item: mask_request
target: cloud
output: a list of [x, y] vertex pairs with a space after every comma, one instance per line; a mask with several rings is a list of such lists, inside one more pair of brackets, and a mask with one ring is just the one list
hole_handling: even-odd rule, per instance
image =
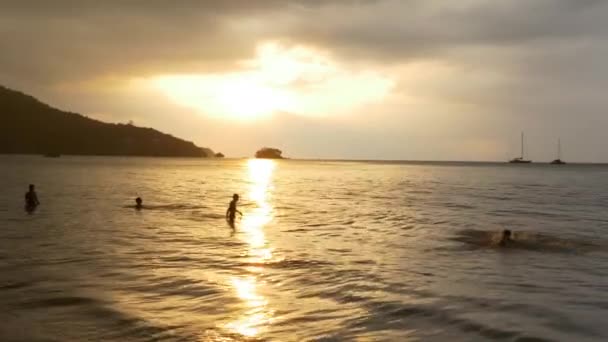
[[[608, 104], [603, 93], [608, 85], [608, 49], [604, 46], [608, 35], [608, 3], [600, 0], [519, 0], [505, 1], [483, 0], [434, 1], [421, 0], [331, 1], [312, 0], [286, 1], [275, 0], [261, 1], [240, 0], [224, 1], [132, 1], [4, 0], [0, 5], [0, 82], [36, 93], [53, 103], [70, 104], [70, 109], [97, 112], [118, 119], [135, 115], [142, 121], [175, 128], [175, 134], [192, 131], [188, 126], [172, 126], [176, 117], [164, 119], [159, 109], [155, 112], [154, 103], [163, 102], [162, 110], [175, 112], [190, 120], [193, 110], [171, 107], [169, 102], [122, 87], [135, 79], [153, 78], [162, 75], [213, 75], [243, 73], [257, 66], [241, 64], [245, 60], [255, 60], [257, 44], [264, 41], [277, 41], [288, 46], [305, 46], [325, 53], [328, 59], [341, 66], [341, 82], [318, 90], [327, 96], [347, 97], [348, 93], [338, 91], [355, 76], [379, 74], [394, 81], [391, 94], [382, 97], [382, 104], [365, 102], [352, 109], [349, 125], [325, 119], [306, 125], [307, 129], [325, 133], [300, 132], [301, 136], [330, 139], [332, 131], [338, 132], [334, 151], [343, 153], [358, 133], [388, 151], [391, 143], [401, 143], [400, 134], [409, 136], [408, 146], [420, 146], [435, 150], [434, 158], [457, 154], [458, 150], [478, 149], [485, 157], [504, 158], [510, 147], [490, 140], [517, 140], [519, 129], [536, 130], [538, 138], [530, 131], [531, 154], [534, 145], [560, 134], [566, 146], [575, 149], [577, 158], [608, 160], [608, 155], [598, 145], [608, 120], [604, 112]], [[300, 77], [288, 86], [303, 92], [323, 82]], [[205, 127], [225, 127], [209, 118]], [[447, 146], [440, 138], [462, 143]], [[407, 149], [402, 157], [413, 155], [417, 149]], [[584, 141], [578, 141], [577, 132], [586, 132]], [[394, 149], [390, 157], [399, 156], [399, 149]], [[369, 79], [354, 77], [360, 84]], [[538, 154], [550, 151], [543, 147]]]
[[255, 59], [243, 61], [241, 70], [223, 73], [192, 75], [165, 75], [151, 79], [147, 82], [154, 84], [178, 104], [196, 109], [205, 114], [241, 119], [258, 119], [262, 116], [285, 112], [302, 115], [315, 116], [334, 115], [347, 112], [364, 104], [382, 100], [390, 91], [394, 83], [391, 77], [372, 70], [358, 69], [349, 69], [347, 65], [335, 61], [321, 52], [302, 46], [285, 46], [275, 42], [267, 42], [259, 45]]
[[601, 1], [585, 0], [580, 1], [552, 0], [498, 2], [486, 0], [470, 0], [443, 2], [386, 0], [382, 1], [193, 1], [172, 2], [159, 0], [141, 1], [9, 1], [0, 3], [0, 40], [3, 53], [0, 57], [0, 75], [42, 82], [56, 82], [104, 75], [201, 72], [234, 67], [234, 62], [254, 56], [256, 44], [261, 40], [276, 39], [325, 47], [345, 58], [377, 63], [381, 60], [396, 63], [425, 59], [450, 59], [465, 58], [470, 49], [485, 47], [485, 63], [493, 64], [495, 55], [544, 46], [551, 53], [549, 43], [560, 44], [581, 38], [605, 37], [608, 32], [603, 20], [608, 10], [608, 5]]
[[[606, 33], [601, 14], [608, 7], [600, 1], [556, 1], [550, 0], [501, 2], [484, 0], [446, 1], [442, 2], [420, 1], [391, 1], [363, 2], [356, 6], [349, 2], [339, 2], [319, 8], [306, 8], [288, 12], [277, 20], [279, 24], [288, 26], [290, 35], [297, 40], [321, 43], [350, 53], [398, 60], [433, 55], [453, 49], [478, 45], [495, 46], [508, 46], [541, 40], [567, 38], [580, 36], [601, 35]], [[314, 24], [309, 21], [310, 16], [315, 18]]]
[[250, 6], [248, 1], [214, 1], [205, 2], [191, 1], [28, 1], [3, 1], [0, 5], [0, 46], [3, 52], [0, 56], [0, 75], [39, 82], [58, 83], [112, 75], [138, 75], [162, 71], [197, 71], [231, 67], [234, 60], [250, 55], [255, 45], [255, 37], [249, 32], [230, 22], [241, 15], [254, 14], [266, 6]]
[[253, 1], [247, 0], [212, 0], [208, 1], [186, 0], [177, 2], [160, 0], [105, 1], [87, 0], [8, 0], [0, 2], [0, 47], [3, 52], [0, 56], [0, 77], [30, 84], [37, 83], [53, 84], [101, 77], [143, 75], [155, 73], [206, 72], [233, 68], [235, 62], [253, 56], [258, 41], [264, 37], [273, 36], [275, 32], [270, 24], [274, 16], [290, 11], [321, 6], [325, 1], [307, 0], [282, 1], [278, 0]]

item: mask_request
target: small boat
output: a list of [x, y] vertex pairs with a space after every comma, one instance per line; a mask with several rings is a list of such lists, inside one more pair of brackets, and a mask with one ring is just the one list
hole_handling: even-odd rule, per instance
[[527, 164], [533, 162], [530, 160], [525, 160], [520, 157], [518, 157], [510, 160], [509, 163], [518, 163]]
[[557, 159], [553, 160], [550, 164], [555, 165], [562, 165], [566, 164], [566, 162], [561, 160], [561, 143], [559, 138], [558, 140], [558, 144]]
[[514, 158], [509, 161], [509, 163], [522, 164], [526, 164], [531, 163], [531, 160], [528, 160], [524, 159], [524, 134], [522, 131], [521, 136], [521, 156], [519, 157]]

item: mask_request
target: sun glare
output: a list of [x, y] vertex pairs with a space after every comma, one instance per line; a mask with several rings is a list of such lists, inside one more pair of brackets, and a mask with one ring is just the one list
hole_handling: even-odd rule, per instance
[[286, 91], [274, 88], [259, 81], [255, 75], [244, 75], [214, 76], [203, 77], [197, 76], [169, 76], [156, 79], [157, 86], [175, 102], [181, 105], [198, 109], [206, 114], [215, 115], [222, 115], [240, 119], [251, 119], [271, 114], [289, 106], [290, 96]]
[[228, 73], [199, 75], [165, 75], [151, 79], [152, 83], [174, 102], [180, 105], [193, 108], [204, 114], [245, 120], [260, 118], [279, 112], [313, 116], [322, 116], [338, 113], [368, 102], [377, 101], [386, 96], [394, 84], [392, 79], [370, 70], [348, 70], [323, 53], [313, 49], [299, 46], [288, 48], [274, 42], [259, 45], [255, 58], [241, 62], [238, 71]]
[[272, 185], [272, 177], [275, 166], [275, 162], [271, 160], [252, 159], [246, 162], [250, 184], [248, 199], [254, 203], [255, 207], [248, 211], [243, 217], [239, 229], [243, 233], [239, 235], [249, 247], [247, 253], [252, 263], [261, 265], [250, 269], [252, 275], [246, 276], [236, 276], [231, 278], [230, 285], [234, 288], [236, 296], [241, 300], [243, 305], [242, 312], [236, 319], [226, 324], [227, 328], [244, 336], [253, 337], [259, 334], [261, 330], [265, 329], [273, 319], [273, 310], [269, 309], [269, 301], [257, 291], [259, 284], [255, 273], [263, 272], [265, 263], [273, 260], [273, 249], [269, 247], [264, 232], [267, 224], [273, 220], [273, 208], [270, 196]]

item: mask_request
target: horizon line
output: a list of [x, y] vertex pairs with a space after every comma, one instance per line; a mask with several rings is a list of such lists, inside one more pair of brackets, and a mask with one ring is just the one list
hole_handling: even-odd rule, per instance
[[[275, 158], [256, 158], [253, 156], [235, 156], [237, 157], [228, 156], [220, 158], [216, 157], [176, 156], [122, 155], [90, 155], [68, 154], [62, 154], [61, 157], [69, 157], [124, 158], [156, 158], [179, 159], [223, 160], [254, 159], [260, 159], [302, 161], [348, 162], [373, 162], [396, 163], [449, 163], [494, 164], [510, 164], [508, 160], [504, 161], [490, 160], [432, 160], [410, 159], [375, 159], [341, 158], [295, 158], [291, 157]], [[577, 162], [567, 162], [567, 165], [608, 165], [608, 162], [575, 161]], [[35, 153], [0, 153], [0, 156], [43, 156]], [[536, 162], [532, 161], [529, 165], [551, 165], [549, 160]]]

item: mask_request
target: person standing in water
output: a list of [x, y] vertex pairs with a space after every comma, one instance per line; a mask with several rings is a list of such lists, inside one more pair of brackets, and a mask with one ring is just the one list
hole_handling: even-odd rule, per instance
[[234, 228], [234, 224], [236, 215], [236, 213], [238, 213], [242, 216], [243, 215], [237, 208], [237, 203], [239, 199], [239, 195], [238, 194], [234, 194], [232, 199], [226, 212], [226, 218], [229, 222], [230, 226]]
[[135, 208], [138, 209], [138, 210], [143, 208], [143, 201], [141, 197], [137, 197], [135, 200], [136, 204]]
[[35, 191], [35, 187], [34, 183], [29, 185], [29, 190], [25, 195], [25, 204], [26, 210], [31, 211], [35, 209], [40, 203], [38, 199], [37, 195]]

